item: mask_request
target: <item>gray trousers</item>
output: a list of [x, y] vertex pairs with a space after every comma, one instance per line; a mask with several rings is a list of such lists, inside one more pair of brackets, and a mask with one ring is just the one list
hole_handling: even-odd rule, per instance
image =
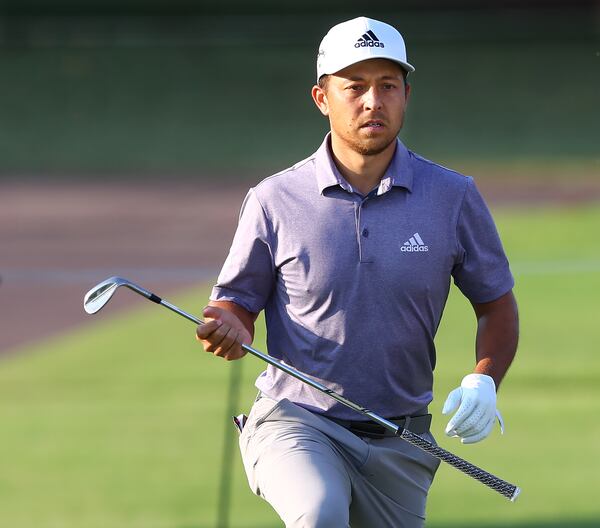
[[[350, 526], [354, 528], [415, 528], [424, 526], [427, 493], [439, 464], [437, 459], [397, 437], [378, 439], [360, 438], [336, 423], [302, 408], [285, 399], [278, 402], [263, 396], [255, 402], [239, 440], [243, 463], [252, 491], [270, 503], [288, 528], [342, 528]], [[433, 441], [432, 435], [426, 434], [427, 439]]]

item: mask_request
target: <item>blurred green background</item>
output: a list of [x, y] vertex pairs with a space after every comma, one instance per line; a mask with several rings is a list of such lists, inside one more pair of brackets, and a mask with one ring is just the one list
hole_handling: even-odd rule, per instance
[[[288, 166], [316, 149], [327, 127], [310, 98], [318, 43], [331, 24], [367, 12], [364, 2], [305, 2], [301, 5], [270, 2], [223, 2], [221, 6], [206, 2], [71, 2], [26, 0], [5, 5], [0, 22], [0, 174], [6, 176], [35, 174], [72, 175], [107, 173], [142, 177], [167, 172], [181, 176], [218, 170], [235, 178]], [[396, 25], [406, 37], [409, 59], [417, 68], [412, 77], [413, 97], [403, 138], [412, 149], [442, 163], [477, 159], [493, 162], [521, 159], [598, 162], [600, 61], [597, 2], [531, 2], [526, 10], [516, 2], [414, 2], [377, 2], [367, 13]]]
[[[516, 277], [523, 335], [518, 358], [502, 388], [499, 402], [508, 426], [505, 438], [496, 434], [478, 446], [463, 446], [443, 436], [442, 401], [473, 363], [474, 318], [466, 301], [453, 289], [437, 340], [439, 354], [433, 407], [434, 433], [443, 446], [524, 489], [514, 505], [453, 469], [442, 466], [431, 492], [428, 528], [544, 528], [600, 526], [600, 506], [596, 498], [600, 477], [599, 311], [596, 304], [600, 290], [600, 109], [600, 4], [596, 1], [497, 1], [386, 1], [365, 7], [364, 2], [345, 1], [289, 3], [231, 0], [221, 3], [155, 0], [20, 0], [0, 4], [0, 197], [9, 184], [42, 185], [146, 181], [191, 182], [200, 189], [215, 182], [247, 185], [312, 153], [328, 128], [310, 99], [318, 41], [332, 24], [362, 14], [394, 23], [406, 37], [409, 59], [416, 67], [408, 119], [401, 138], [410, 148], [435, 161], [474, 173], [490, 193], [493, 210]], [[9, 351], [0, 363], [0, 526], [15, 528], [204, 528], [217, 524], [229, 374], [237, 368], [243, 378], [240, 411], [247, 409], [254, 395], [253, 380], [263, 365], [253, 358], [230, 365], [202, 353], [190, 337], [190, 324], [141, 302], [134, 312], [104, 312], [84, 327]], [[281, 526], [268, 506], [250, 493], [236, 452], [228, 525], [241, 528]], [[12, 246], [0, 246], [1, 296], [12, 287], [16, 296], [34, 271], [44, 272], [43, 258], [13, 285], [3, 266]], [[199, 315], [210, 287], [200, 283], [170, 300]], [[493, 194], [510, 187], [514, 201], [495, 202]], [[127, 237], [128, 225], [115, 223], [113, 229]], [[96, 265], [74, 258], [72, 268]], [[264, 350], [262, 323], [255, 344]], [[23, 318], [23, 335], [35, 322]], [[198, 225], [198, 240], [211, 225]], [[90, 269], [81, 282], [92, 286]], [[78, 311], [85, 289], [76, 292]], [[34, 207], [23, 212], [35, 218]], [[51, 223], [46, 229], [51, 244]]]

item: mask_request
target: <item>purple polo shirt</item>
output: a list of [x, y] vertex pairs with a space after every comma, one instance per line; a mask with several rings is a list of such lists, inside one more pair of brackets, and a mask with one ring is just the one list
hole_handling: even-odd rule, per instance
[[[309, 375], [349, 399], [385, 417], [411, 414], [428, 405], [432, 398], [433, 371], [436, 358], [434, 339], [449, 291], [451, 278], [469, 300], [476, 303], [493, 301], [512, 289], [514, 282], [492, 218], [472, 179], [433, 163], [411, 152], [398, 140], [395, 154], [378, 187], [364, 197], [346, 182], [331, 159], [328, 135], [316, 154], [256, 185], [246, 196], [231, 248], [210, 299], [232, 301], [255, 313], [265, 310], [268, 353]], [[357, 419], [356, 413], [334, 400], [271, 366], [257, 378], [256, 387], [275, 400], [286, 398], [310, 410], [343, 419]]]

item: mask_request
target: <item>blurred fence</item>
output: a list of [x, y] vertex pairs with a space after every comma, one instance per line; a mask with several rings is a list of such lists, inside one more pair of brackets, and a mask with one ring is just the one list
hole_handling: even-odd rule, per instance
[[279, 170], [315, 151], [328, 127], [310, 100], [309, 90], [314, 82], [316, 52], [320, 38], [332, 24], [363, 13], [393, 23], [405, 36], [410, 61], [417, 67], [411, 78], [413, 93], [403, 139], [411, 148], [439, 161], [462, 159], [492, 161], [515, 159], [581, 160], [598, 164], [600, 68], [599, 10], [591, 3], [573, 3], [572, 7], [524, 9], [416, 9], [363, 12], [357, 10], [277, 13], [264, 9], [255, 15], [247, 8], [237, 17], [214, 12], [167, 13], [110, 12], [10, 10], [0, 20], [0, 177], [45, 174], [64, 175], [125, 174], [131, 177], [168, 173], [174, 177], [210, 171], [240, 177], [258, 170]]

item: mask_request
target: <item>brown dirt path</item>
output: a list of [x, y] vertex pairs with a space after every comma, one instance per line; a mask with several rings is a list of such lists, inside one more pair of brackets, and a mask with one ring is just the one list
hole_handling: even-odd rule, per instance
[[[112, 275], [122, 275], [164, 295], [200, 282], [214, 280], [228, 249], [247, 186], [209, 187], [205, 184], [150, 185], [128, 184], [0, 184], [0, 354], [89, 321], [82, 307], [83, 295], [95, 284]], [[115, 299], [115, 307], [129, 305], [132, 298]]]

